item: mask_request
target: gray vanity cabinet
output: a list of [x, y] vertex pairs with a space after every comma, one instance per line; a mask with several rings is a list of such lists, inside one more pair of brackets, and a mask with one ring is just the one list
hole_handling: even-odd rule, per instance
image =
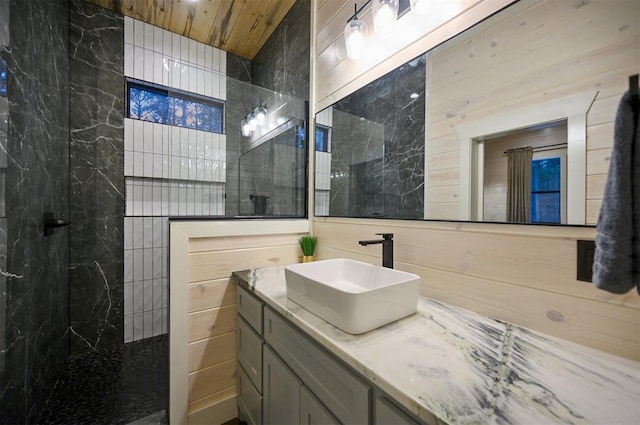
[[386, 395], [300, 330], [291, 322], [276, 312], [242, 287], [238, 285], [238, 328], [237, 332], [238, 364], [237, 390], [239, 418], [253, 425], [264, 424], [320, 424], [327, 425], [392, 424], [418, 425], [417, 421], [387, 400]]
[[263, 303], [240, 286], [238, 287], [237, 296], [238, 315], [237, 326], [237, 355], [238, 359], [237, 376], [237, 397], [239, 418], [251, 425], [261, 425], [263, 421], [263, 362], [264, 342], [262, 335]]
[[303, 384], [290, 369], [267, 347], [264, 353], [264, 379], [263, 419], [265, 424], [294, 424], [298, 423], [300, 412], [300, 390]]
[[301, 425], [316, 425], [320, 424], [325, 425], [340, 425], [340, 423], [320, 402], [309, 390], [309, 389], [303, 386], [300, 391], [300, 418], [298, 423]]
[[403, 412], [384, 397], [378, 397], [375, 402], [375, 425], [420, 425], [409, 416]]

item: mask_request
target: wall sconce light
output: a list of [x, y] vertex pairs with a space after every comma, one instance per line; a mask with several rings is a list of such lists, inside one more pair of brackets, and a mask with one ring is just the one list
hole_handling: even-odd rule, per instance
[[253, 131], [249, 123], [246, 118], [241, 121], [241, 132], [244, 137], [249, 137], [252, 135]]
[[347, 21], [344, 31], [345, 42], [347, 51], [347, 56], [351, 59], [360, 59], [362, 55], [366, 42], [367, 36], [367, 24], [358, 18], [358, 14], [369, 4], [373, 1], [372, 12], [374, 27], [375, 32], [382, 37], [388, 37], [390, 32], [389, 30], [392, 24], [396, 21], [399, 7], [399, 0], [367, 0], [359, 9], [356, 2], [354, 9], [354, 13]]
[[250, 113], [247, 118], [249, 124], [253, 132], [254, 131], [258, 128], [258, 121], [256, 116], [252, 113]]
[[249, 112], [246, 116], [241, 122], [240, 127], [242, 136], [247, 137], [251, 137], [254, 131], [263, 126], [266, 122], [268, 111], [266, 107], [261, 104]]
[[348, 20], [344, 30], [344, 33], [347, 55], [351, 59], [360, 59], [363, 53], [368, 33], [367, 23], [357, 18], [358, 11], [356, 3], [354, 7], [356, 13]]
[[374, 0], [372, 10], [373, 8], [373, 18], [375, 33], [385, 38], [390, 36], [390, 26], [397, 20], [398, 8], [399, 5], [398, 0]]
[[429, 1], [433, 1], [431, 0], [410, 0], [410, 4], [411, 10], [418, 14], [423, 15], [427, 13], [429, 9], [429, 4], [428, 6]]
[[263, 125], [266, 119], [267, 113], [267, 109], [263, 106], [259, 106], [255, 108], [253, 113], [257, 120], [258, 125], [261, 126]]

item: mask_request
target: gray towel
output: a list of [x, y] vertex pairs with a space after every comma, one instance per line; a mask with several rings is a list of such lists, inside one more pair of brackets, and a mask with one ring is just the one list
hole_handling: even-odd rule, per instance
[[593, 269], [593, 283], [600, 289], [619, 294], [627, 292], [636, 286], [640, 293], [640, 147], [638, 125], [634, 120], [630, 95], [625, 92], [618, 107], [615, 124], [614, 144], [611, 156], [610, 167], [597, 226], [596, 246]]

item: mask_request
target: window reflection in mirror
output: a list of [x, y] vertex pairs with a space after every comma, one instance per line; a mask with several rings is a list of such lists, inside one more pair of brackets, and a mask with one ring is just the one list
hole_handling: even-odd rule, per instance
[[507, 196], [509, 183], [513, 181], [509, 176], [507, 154], [509, 150], [529, 147], [533, 150], [530, 168], [530, 183], [527, 191], [530, 198], [528, 223], [552, 224], [567, 224], [566, 209], [566, 162], [567, 140], [567, 121], [563, 120], [526, 128], [502, 134], [486, 136], [477, 140], [476, 161], [483, 161], [477, 167], [478, 175], [474, 177], [478, 183], [477, 187], [478, 191], [475, 218], [480, 221], [495, 222], [508, 222], [507, 213]]
[[[530, 173], [535, 177], [545, 178], [547, 171], [554, 170], [554, 180], [539, 180], [530, 194], [530, 223], [593, 224], [597, 221], [613, 138], [613, 124], [619, 99], [626, 89], [629, 75], [635, 74], [640, 64], [640, 27], [638, 23], [640, 9], [637, 0], [595, 0], [579, 3], [550, 0], [534, 1], [522, 0], [348, 96], [317, 115], [317, 123], [330, 129], [332, 149], [317, 156], [316, 215], [471, 220], [505, 222], [504, 209], [497, 199], [501, 189], [485, 184], [485, 180], [496, 174], [488, 158], [478, 163], [478, 141], [483, 141], [488, 149], [490, 137], [539, 128], [564, 134], [566, 147], [534, 152]], [[533, 147], [553, 144], [542, 139], [527, 144]], [[539, 162], [543, 153], [559, 160], [551, 160]], [[423, 77], [424, 85], [418, 91], [416, 82]], [[508, 148], [498, 148], [500, 155]]]

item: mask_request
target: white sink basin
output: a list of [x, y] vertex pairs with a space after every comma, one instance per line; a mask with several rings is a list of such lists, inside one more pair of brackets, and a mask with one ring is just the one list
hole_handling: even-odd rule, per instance
[[285, 275], [288, 298], [328, 322], [348, 333], [357, 334], [366, 332], [412, 314], [416, 313], [420, 279], [418, 275], [347, 259], [328, 260], [285, 266]]

